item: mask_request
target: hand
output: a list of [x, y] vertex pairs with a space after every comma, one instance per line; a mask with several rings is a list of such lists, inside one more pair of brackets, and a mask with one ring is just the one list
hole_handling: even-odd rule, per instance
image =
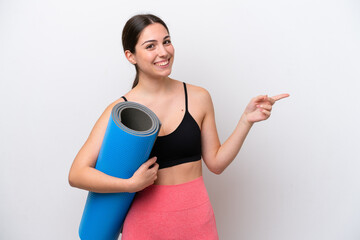
[[149, 186], [153, 184], [157, 178], [157, 173], [159, 166], [160, 165], [156, 163], [157, 158], [153, 157], [139, 167], [138, 169], [133, 175], [130, 179], [131, 184], [133, 185], [132, 187], [133, 191], [131, 192], [136, 192], [140, 191]]
[[268, 95], [263, 95], [253, 98], [247, 106], [244, 112], [244, 116], [246, 121], [251, 124], [268, 119], [270, 117], [272, 108], [276, 101], [291, 96], [288, 94], [282, 94], [271, 97], [266, 96]]

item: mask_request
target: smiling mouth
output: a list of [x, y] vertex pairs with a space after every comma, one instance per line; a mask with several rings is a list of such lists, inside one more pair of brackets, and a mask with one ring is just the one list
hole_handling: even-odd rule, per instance
[[169, 60], [165, 60], [167, 61], [163, 61], [155, 63], [156, 66], [165, 66], [169, 64]]

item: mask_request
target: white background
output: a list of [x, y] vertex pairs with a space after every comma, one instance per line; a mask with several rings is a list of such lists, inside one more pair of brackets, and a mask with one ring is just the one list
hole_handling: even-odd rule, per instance
[[78, 239], [77, 232], [87, 193], [69, 186], [67, 180], [68, 171], [75, 156], [87, 137], [93, 125], [107, 105], [129, 91], [135, 71], [124, 57], [121, 44], [121, 31], [127, 19], [138, 13], [152, 13], [161, 17], [168, 25], [176, 52], [172, 78], [204, 87], [211, 93], [215, 108], [218, 131], [222, 141], [230, 135], [251, 97], [263, 94], [291, 93], [291, 97], [275, 104], [271, 119], [254, 125], [238, 157], [219, 177], [204, 169], [204, 177], [215, 212], [220, 239], [269, 240], [360, 240], [360, 165], [358, 156], [360, 131], [359, 125], [360, 57], [360, 2], [356, 0], [289, 0], [193, 1], [145, 1], [33, 0], [0, 0], [0, 107], [1, 111], [0, 138], [0, 239], [60, 239]]

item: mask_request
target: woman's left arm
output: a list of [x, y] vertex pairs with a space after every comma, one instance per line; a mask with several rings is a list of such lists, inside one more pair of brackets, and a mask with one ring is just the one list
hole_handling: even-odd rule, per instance
[[222, 173], [229, 164], [233, 161], [240, 150], [243, 143], [249, 131], [254, 123], [268, 119], [270, 116], [272, 108], [276, 101], [289, 96], [289, 94], [282, 94], [271, 97], [264, 95], [253, 98], [247, 106], [238, 123], [235, 129], [228, 139], [222, 144], [221, 144], [217, 133], [214, 110], [210, 95], [208, 94], [203, 95], [205, 114], [202, 123], [201, 133], [202, 147], [202, 153], [203, 159], [209, 170], [217, 174]]

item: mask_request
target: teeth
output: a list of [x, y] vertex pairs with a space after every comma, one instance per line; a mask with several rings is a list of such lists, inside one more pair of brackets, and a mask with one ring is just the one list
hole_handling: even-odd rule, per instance
[[161, 66], [167, 65], [169, 62], [170, 61], [165, 61], [167, 62], [156, 63], [156, 65]]

